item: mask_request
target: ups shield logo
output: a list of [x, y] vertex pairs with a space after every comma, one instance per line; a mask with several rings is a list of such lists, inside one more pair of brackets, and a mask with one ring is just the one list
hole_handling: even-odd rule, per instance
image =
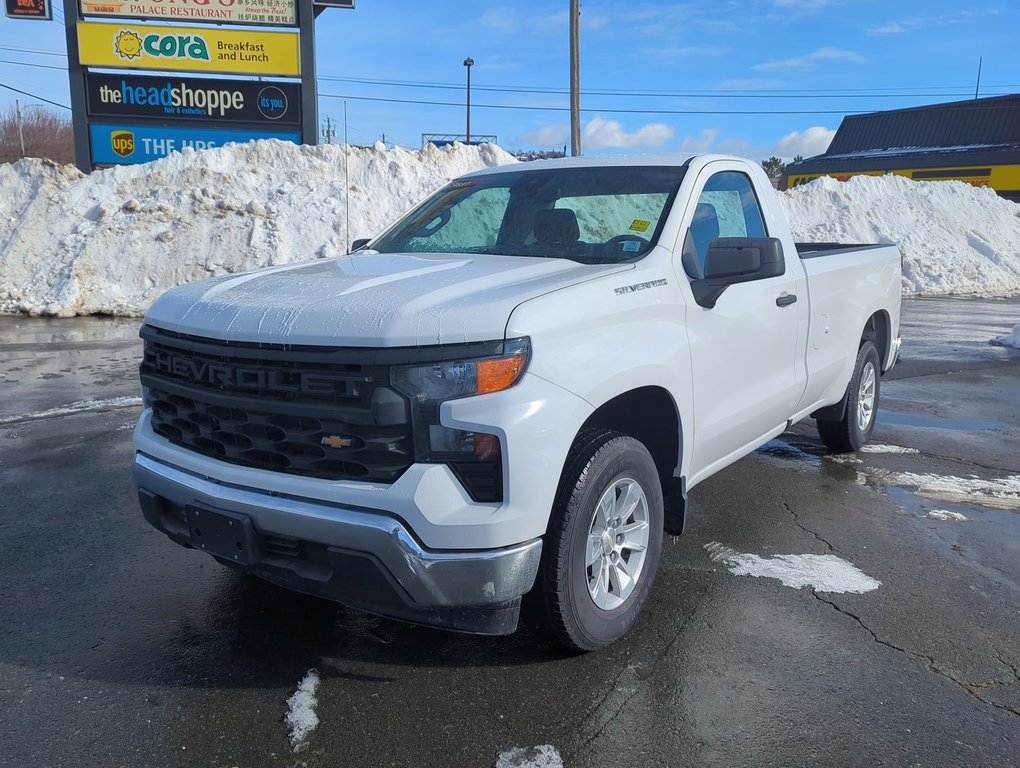
[[111, 133], [112, 150], [121, 157], [128, 157], [134, 152], [135, 146], [135, 138], [133, 133], [129, 131], [117, 131]]

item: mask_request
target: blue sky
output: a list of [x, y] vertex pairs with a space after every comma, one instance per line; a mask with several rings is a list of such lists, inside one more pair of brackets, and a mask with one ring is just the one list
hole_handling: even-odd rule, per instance
[[[981, 95], [1020, 92], [1015, 48], [1020, 38], [1020, 2], [1001, 0], [966, 6], [944, 0], [722, 0], [710, 3], [594, 2], [581, 5], [581, 63], [583, 152], [724, 151], [752, 158], [821, 153], [845, 114], [964, 99], [974, 96], [979, 57], [983, 57]], [[553, 2], [477, 3], [358, 0], [356, 10], [327, 9], [316, 21], [320, 116], [342, 121], [346, 99], [350, 141], [365, 144], [381, 139], [417, 148], [421, 133], [464, 133], [465, 57], [472, 56], [472, 133], [497, 135], [504, 148], [562, 148], [569, 140], [568, 0]], [[61, 57], [25, 51], [64, 52], [64, 31], [59, 23], [0, 19], [0, 82], [62, 104], [70, 103], [64, 71], [4, 62], [60, 67]], [[0, 88], [0, 107], [33, 100]]]

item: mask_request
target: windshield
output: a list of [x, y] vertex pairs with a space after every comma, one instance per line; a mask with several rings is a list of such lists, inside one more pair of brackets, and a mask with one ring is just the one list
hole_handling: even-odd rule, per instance
[[680, 166], [632, 167], [543, 168], [499, 173], [454, 181], [417, 207], [370, 245], [373, 250], [384, 253], [414, 252], [491, 254], [564, 258], [587, 263], [612, 263], [639, 259], [654, 245], [686, 169]]

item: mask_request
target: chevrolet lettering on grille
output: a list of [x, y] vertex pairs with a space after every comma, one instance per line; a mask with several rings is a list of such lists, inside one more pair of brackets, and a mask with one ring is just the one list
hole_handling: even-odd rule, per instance
[[192, 382], [225, 389], [278, 394], [290, 393], [310, 395], [355, 395], [356, 383], [341, 375], [300, 371], [273, 370], [257, 367], [210, 363], [179, 356], [163, 351], [155, 351], [147, 362], [153, 371]]

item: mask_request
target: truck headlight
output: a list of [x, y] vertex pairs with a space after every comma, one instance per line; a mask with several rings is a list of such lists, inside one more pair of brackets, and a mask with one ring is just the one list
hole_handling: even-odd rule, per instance
[[500, 501], [502, 497], [502, 464], [500, 439], [496, 435], [450, 428], [440, 424], [439, 412], [442, 403], [449, 400], [502, 391], [515, 385], [524, 374], [530, 354], [530, 342], [527, 337], [505, 341], [499, 354], [479, 358], [445, 361], [392, 369], [392, 386], [410, 399], [416, 462], [448, 463], [475, 501]]

